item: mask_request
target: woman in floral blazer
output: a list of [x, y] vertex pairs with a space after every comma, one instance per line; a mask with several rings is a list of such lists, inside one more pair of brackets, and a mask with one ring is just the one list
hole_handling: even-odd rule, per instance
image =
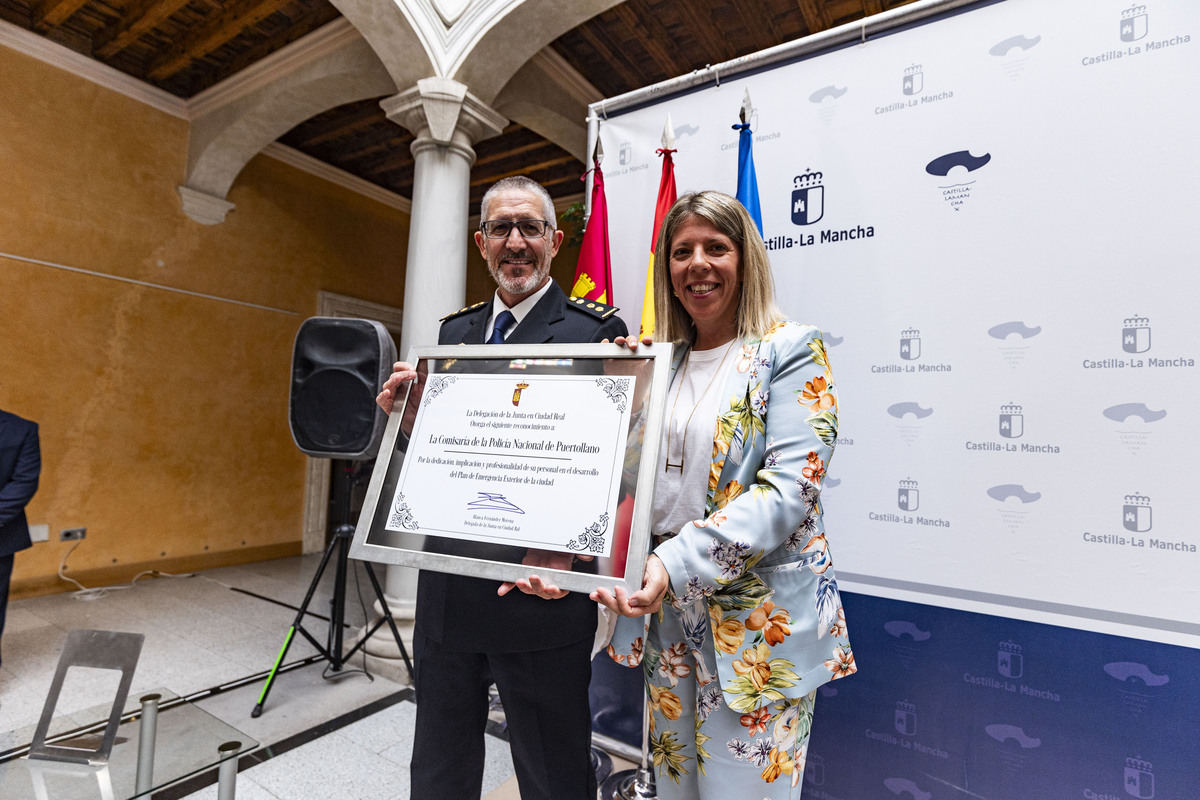
[[820, 330], [785, 320], [775, 305], [768, 255], [752, 218], [734, 198], [713, 191], [681, 196], [665, 218], [655, 252], [668, 257], [655, 260], [656, 339], [678, 343], [663, 448], [664, 467], [656, 482], [654, 512], [655, 535], [642, 589], [632, 595], [599, 589], [591, 597], [621, 615], [608, 652], [618, 663], [644, 668], [650, 711], [650, 742], [660, 798], [799, 798], [816, 687], [856, 671], [818, 499], [837, 434], [837, 397]]

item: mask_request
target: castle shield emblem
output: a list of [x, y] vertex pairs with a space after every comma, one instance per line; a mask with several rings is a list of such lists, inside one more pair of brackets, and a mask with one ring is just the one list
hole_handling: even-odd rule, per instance
[[1023, 673], [1023, 656], [1021, 646], [1009, 642], [1005, 642], [1000, 644], [997, 656], [997, 670], [1002, 676], [1012, 679], [1019, 679]]
[[897, 500], [899, 509], [907, 511], [914, 511], [918, 509], [919, 505], [919, 493], [917, 481], [901, 481], [898, 490]]
[[1151, 339], [1151, 332], [1148, 318], [1135, 317], [1126, 319], [1122, 332], [1122, 351], [1133, 354], [1146, 352], [1150, 349]]
[[903, 94], [907, 96], [917, 95], [921, 93], [923, 89], [923, 73], [921, 65], [915, 65], [906, 69], [903, 78]]
[[1006, 405], [1001, 407], [1001, 411], [999, 419], [999, 432], [1001, 436], [1012, 439], [1019, 438], [1023, 435], [1023, 420], [1022, 407], [1017, 405]]
[[895, 715], [895, 729], [900, 733], [904, 735], [912, 735], [915, 731], [915, 705], [905, 702], [900, 702], [896, 704]]
[[821, 183], [822, 173], [807, 171], [803, 174], [795, 177], [791, 203], [791, 218], [793, 223], [801, 226], [814, 224], [823, 217], [824, 207], [824, 188]]
[[1143, 800], [1149, 800], [1154, 797], [1154, 777], [1151, 763], [1135, 758], [1126, 758], [1125, 774], [1125, 793], [1131, 796]]
[[910, 329], [902, 332], [900, 343], [900, 355], [903, 360], [916, 360], [920, 358], [921, 352], [920, 330]]
[[1134, 494], [1125, 496], [1125, 502], [1123, 508], [1123, 527], [1132, 532], [1148, 532], [1152, 527], [1152, 510], [1149, 497]]
[[1122, 42], [1132, 42], [1144, 38], [1148, 32], [1148, 19], [1145, 5], [1136, 5], [1122, 12], [1120, 27], [1120, 37]]

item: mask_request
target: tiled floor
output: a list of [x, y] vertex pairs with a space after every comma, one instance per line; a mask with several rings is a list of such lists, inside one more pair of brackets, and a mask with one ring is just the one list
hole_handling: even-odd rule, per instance
[[[0, 672], [0, 731], [24, 731], [0, 737], [0, 751], [25, 743], [39, 718], [68, 630], [79, 628], [145, 633], [130, 698], [161, 687], [181, 696], [193, 696], [270, 670], [319, 564], [320, 556], [307, 556], [208, 571], [191, 577], [142, 579], [128, 587], [87, 594], [62, 594], [10, 602]], [[405, 685], [377, 674], [373, 680], [353, 671], [362, 665], [356, 656], [338, 678], [323, 680], [324, 660], [277, 675], [260, 718], [250, 717], [264, 684], [261, 678], [195, 701], [197, 705], [265, 746], [243, 759], [236, 786], [240, 800], [309, 800], [316, 798], [403, 800], [409, 797], [408, 774], [415, 711]], [[484, 786], [485, 800], [518, 800], [508, 746], [502, 739], [489, 735]], [[346, 601], [347, 642], [358, 631], [375, 597], [359, 563], [352, 561]], [[334, 568], [326, 568], [303, 627], [324, 643], [328, 624], [311, 614], [329, 615]], [[81, 711], [106, 700], [83, 689], [60, 698], [59, 712]], [[285, 660], [287, 664], [315, 654], [309, 642], [296, 636]], [[215, 784], [186, 794], [191, 798], [217, 798]], [[360, 574], [361, 605], [354, 575]]]

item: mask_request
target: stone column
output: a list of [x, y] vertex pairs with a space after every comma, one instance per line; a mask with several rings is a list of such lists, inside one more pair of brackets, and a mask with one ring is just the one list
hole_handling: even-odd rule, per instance
[[[465, 305], [467, 249], [470, 245], [469, 216], [470, 169], [475, 159], [473, 143], [501, 132], [507, 120], [469, 93], [465, 85], [449, 78], [433, 77], [420, 80], [416, 86], [380, 103], [389, 118], [417, 135], [411, 147], [415, 162], [400, 358], [406, 357], [411, 346], [436, 344], [440, 317]], [[389, 565], [386, 571], [384, 592], [395, 618], [413, 618], [415, 609], [416, 569]], [[369, 654], [394, 662], [389, 665], [403, 673], [404, 667], [387, 624], [373, 636], [367, 647]]]

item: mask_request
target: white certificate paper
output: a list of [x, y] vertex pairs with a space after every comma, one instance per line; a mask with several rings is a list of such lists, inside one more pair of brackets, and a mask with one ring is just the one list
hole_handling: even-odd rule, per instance
[[510, 372], [502, 375], [468, 374], [430, 375], [418, 408], [405, 459], [384, 527], [388, 530], [605, 557], [610, 555], [629, 423], [633, 378], [590, 375], [541, 375], [515, 376]]

